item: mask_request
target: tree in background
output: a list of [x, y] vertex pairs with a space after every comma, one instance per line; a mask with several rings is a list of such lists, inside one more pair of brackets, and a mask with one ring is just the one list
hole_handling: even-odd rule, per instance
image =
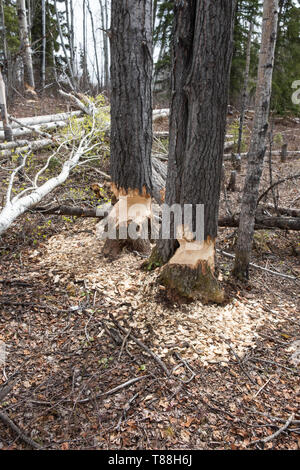
[[35, 83], [33, 70], [32, 53], [28, 24], [26, 5], [25, 0], [17, 0], [17, 11], [19, 23], [19, 30], [23, 61], [24, 73], [24, 85], [25, 91], [28, 91], [32, 93], [35, 91]]
[[[33, 46], [34, 54], [33, 58], [35, 78], [40, 87], [44, 87], [45, 85], [43, 77], [45, 74], [45, 82], [49, 82], [53, 81], [54, 75], [54, 53], [58, 52], [60, 47], [58, 40], [59, 35], [55, 13], [55, 8], [53, 2], [49, 1], [43, 2], [39, 0], [33, 0], [31, 7], [31, 12], [32, 18], [31, 35]], [[45, 23], [43, 27], [43, 15], [45, 15]], [[45, 5], [45, 9], [43, 12], [43, 3]], [[43, 33], [43, 29], [45, 30], [45, 34]]]
[[271, 108], [275, 113], [284, 114], [288, 112], [299, 115], [299, 106], [295, 105], [291, 100], [292, 88], [292, 84], [295, 80], [299, 80], [300, 74], [300, 4], [292, 0], [279, 0], [279, 7], [278, 30], [278, 36], [275, 53], [275, 58], [273, 78], [273, 82]]
[[157, 49], [158, 53], [157, 59], [155, 64], [154, 77], [154, 84], [156, 88], [169, 91], [171, 67], [171, 41], [173, 24], [174, 14], [173, 10], [174, 2], [172, 1], [162, 1], [156, 0], [154, 3], [154, 14], [155, 16], [153, 24], [154, 25], [153, 32], [153, 41], [154, 49]]
[[[257, 66], [259, 45], [255, 31], [258, 28], [261, 15], [260, 0], [238, 0], [235, 15], [234, 38], [234, 42], [232, 62], [230, 82], [230, 102], [239, 108], [242, 104], [244, 92], [245, 80], [245, 72], [247, 69], [247, 60], [249, 60], [247, 91], [247, 96], [251, 91], [249, 88], [255, 88], [255, 81], [257, 73]], [[248, 54], [249, 32], [251, 23], [252, 25], [250, 55]]]
[[247, 171], [243, 194], [239, 224], [235, 263], [233, 272], [236, 277], [242, 280], [249, 278], [249, 268], [255, 221], [255, 214], [257, 205], [259, 188], [266, 148], [266, 138], [268, 127], [268, 123], [271, 95], [274, 58], [277, 31], [278, 11], [278, 0], [264, 0], [262, 35], [259, 62], [255, 104], [255, 112], [253, 128], [248, 156]]

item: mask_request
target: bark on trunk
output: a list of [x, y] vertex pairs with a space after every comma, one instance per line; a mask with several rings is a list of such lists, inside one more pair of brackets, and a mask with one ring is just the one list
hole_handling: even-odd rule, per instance
[[237, 152], [238, 156], [241, 152], [242, 142], [243, 131], [245, 112], [247, 104], [248, 98], [248, 93], [249, 73], [250, 69], [251, 49], [251, 41], [253, 32], [254, 24], [253, 19], [250, 24], [249, 29], [247, 41], [246, 56], [246, 63], [244, 79], [244, 84], [243, 89], [241, 109], [240, 116], [239, 133], [238, 137]]
[[6, 141], [9, 142], [13, 141], [13, 135], [11, 127], [9, 122], [8, 117], [6, 102], [6, 98], [5, 85], [2, 74], [1, 69], [1, 65], [0, 67], [0, 103], [1, 119], [3, 123], [3, 136]]
[[266, 150], [266, 136], [268, 128], [268, 122], [271, 92], [274, 57], [278, 16], [278, 0], [265, 0], [264, 3], [261, 47], [260, 51], [257, 87], [256, 94], [254, 123], [249, 152], [247, 170], [242, 202], [240, 218], [238, 238], [236, 248], [236, 255], [233, 274], [240, 279], [248, 279], [249, 273], [249, 267], [255, 220], [255, 213], [258, 201], [259, 187], [263, 166], [264, 158]]
[[100, 73], [98, 57], [97, 50], [97, 44], [96, 40], [94, 23], [93, 14], [90, 7], [89, 1], [88, 0], [87, 7], [89, 12], [92, 30], [92, 34], [94, 47], [94, 51], [96, 67], [96, 75], [98, 88], [97, 89], [97, 94], [98, 94], [101, 88], [101, 84]]
[[30, 43], [29, 38], [29, 34], [27, 20], [25, 0], [17, 0], [17, 6], [18, 16], [20, 36], [21, 45], [23, 52], [24, 76], [24, 86], [26, 91], [33, 93], [35, 92], [35, 85], [33, 69], [32, 56], [32, 52]]
[[[174, 203], [191, 204], [194, 210], [197, 204], [204, 204], [204, 242], [192, 241], [184, 237], [179, 241], [180, 247], [162, 272], [161, 279], [166, 285], [173, 288], [182, 295], [193, 298], [199, 296], [206, 300], [220, 302], [223, 296], [214, 275], [214, 246], [217, 233], [220, 186], [227, 111], [229, 78], [232, 52], [232, 36], [235, 1], [201, 2], [191, 0], [186, 2], [176, 1], [173, 50], [174, 54], [173, 60], [172, 97], [170, 123], [170, 141], [166, 195], [166, 202], [170, 206]], [[160, 260], [167, 261], [178, 245], [177, 240], [163, 240], [158, 243], [157, 248]], [[188, 227], [188, 232], [194, 232], [195, 219], [192, 227]], [[178, 251], [182, 254], [178, 263]], [[190, 250], [194, 251], [191, 256]]]
[[104, 86], [107, 90], [109, 87], [109, 55], [108, 32], [108, 8], [107, 1], [105, 0], [106, 1], [99, 0], [100, 10], [101, 14], [102, 32], [103, 45], [104, 65]]
[[[144, 206], [143, 214], [146, 222], [150, 215], [149, 209], [152, 193], [152, 168], [151, 159], [152, 137], [152, 102], [151, 93], [152, 71], [152, 0], [146, 0], [142, 2], [117, 0], [113, 0], [111, 6], [111, 155], [110, 159], [111, 175], [115, 194], [119, 201], [116, 205], [114, 211], [117, 215], [123, 206], [124, 198], [128, 198], [128, 219], [132, 218], [129, 214], [129, 209], [135, 201]], [[118, 245], [119, 240], [107, 240], [105, 247], [106, 252]], [[131, 245], [137, 243], [137, 249], [141, 249], [139, 240], [130, 240]], [[119, 231], [119, 223], [126, 223], [121, 217], [116, 226]], [[143, 240], [148, 249], [150, 245], [148, 240]]]
[[70, 76], [69, 77], [70, 84], [73, 91], [76, 90], [76, 82], [70, 59], [65, 45], [64, 38], [62, 30], [58, 11], [57, 4], [57, 0], [54, 0], [54, 4], [56, 17], [59, 33], [61, 44], [67, 64]]
[[47, 41], [46, 34], [46, 5], [45, 0], [42, 0], [42, 67], [41, 74], [42, 89], [43, 91], [45, 87], [46, 73], [46, 39]]

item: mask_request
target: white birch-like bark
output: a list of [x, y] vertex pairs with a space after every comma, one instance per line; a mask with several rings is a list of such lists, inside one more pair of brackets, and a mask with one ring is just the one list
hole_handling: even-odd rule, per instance
[[[22, 127], [21, 125], [23, 124], [26, 125], [30, 126], [35, 125], [42, 125], [48, 123], [60, 121], [64, 121], [73, 117], [78, 117], [82, 115], [82, 111], [73, 111], [71, 112], [61, 113], [49, 115], [44, 115], [31, 117], [21, 118], [18, 120], [21, 124], [13, 123], [11, 123], [11, 127], [14, 128], [12, 129]], [[0, 130], [3, 130], [3, 127], [0, 123]]]
[[76, 83], [73, 71], [68, 53], [65, 44], [61, 26], [60, 24], [60, 20], [57, 6], [57, 2], [58, 1], [54, 0], [54, 4], [56, 17], [59, 33], [61, 44], [64, 54], [66, 60], [69, 73], [70, 74], [69, 79], [72, 90], [76, 90]]
[[108, 8], [107, 1], [105, 0], [106, 1], [99, 0], [102, 28], [103, 47], [104, 59], [104, 87], [108, 89], [109, 81], [109, 57], [108, 34]]
[[100, 74], [99, 64], [97, 50], [97, 44], [96, 40], [94, 24], [93, 15], [90, 7], [89, 0], [88, 1], [87, 6], [89, 13], [91, 22], [92, 32], [93, 39], [94, 51], [96, 66], [96, 74], [98, 89], [98, 94], [101, 87], [101, 83]]
[[7, 141], [9, 142], [13, 140], [13, 136], [11, 127], [9, 122], [7, 110], [5, 85], [0, 66], [0, 105], [1, 117], [3, 125], [3, 138]]
[[42, 169], [36, 174], [32, 183], [32, 187], [27, 188], [12, 198], [11, 196], [15, 177], [25, 166], [28, 153], [22, 159], [22, 163], [16, 168], [11, 173], [6, 194], [6, 202], [0, 213], [0, 235], [6, 231], [17, 218], [29, 209], [33, 207], [58, 186], [64, 183], [69, 176], [71, 170], [83, 162], [79, 160], [99, 144], [91, 144], [91, 140], [94, 130], [95, 120], [93, 124], [91, 131], [85, 136], [81, 140], [77, 148], [73, 148], [69, 158], [63, 164], [61, 172], [56, 176], [51, 178], [40, 186], [38, 184], [39, 178], [45, 171], [48, 167], [51, 160], [67, 142], [62, 142], [54, 154], [51, 155]]
[[42, 50], [42, 71], [41, 69], [42, 77], [42, 88], [44, 91], [45, 86], [46, 74], [46, 27], [46, 7], [45, 0], [42, 0]]
[[238, 156], [241, 152], [242, 141], [243, 131], [245, 112], [247, 104], [248, 96], [249, 73], [250, 69], [251, 51], [251, 41], [253, 32], [254, 24], [253, 19], [250, 23], [247, 41], [246, 54], [246, 62], [243, 88], [241, 108], [240, 117], [239, 131], [237, 149]]
[[22, 51], [24, 70], [24, 86], [27, 91], [34, 92], [35, 86], [32, 57], [32, 52], [30, 43], [29, 38], [29, 34], [27, 18], [25, 0], [17, 0], [17, 9], [19, 25], [20, 38]]
[[[25, 127], [21, 127], [14, 129], [13, 134], [14, 138], [17, 138], [22, 137], [26, 135], [30, 135], [36, 133], [46, 136], [46, 131], [50, 131], [66, 127], [69, 123], [66, 121], [57, 121], [55, 122], [51, 122], [40, 125], [38, 125], [30, 126], [33, 128], [31, 129]], [[4, 132], [0, 130], [0, 140], [5, 140]], [[79, 118], [80, 121], [83, 118]]]

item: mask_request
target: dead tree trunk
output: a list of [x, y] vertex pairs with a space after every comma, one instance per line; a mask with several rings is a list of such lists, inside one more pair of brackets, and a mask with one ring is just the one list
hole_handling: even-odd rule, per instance
[[35, 85], [33, 69], [32, 54], [31, 45], [30, 45], [28, 28], [26, 10], [25, 0], [17, 0], [17, 7], [19, 26], [21, 47], [23, 52], [24, 78], [24, 84], [25, 90], [31, 93], [35, 93]]
[[255, 215], [258, 199], [259, 187], [263, 166], [264, 158], [266, 150], [266, 136], [268, 128], [268, 122], [271, 92], [274, 57], [278, 16], [278, 0], [264, 0], [262, 35], [256, 95], [254, 123], [249, 152], [247, 170], [242, 202], [240, 218], [238, 238], [236, 248], [236, 255], [233, 274], [240, 279], [248, 279], [251, 249], [254, 231]]
[[[170, 140], [166, 197], [166, 201], [169, 206], [175, 203], [192, 205], [193, 211], [192, 226], [184, 226], [184, 236], [178, 239], [179, 247], [164, 269], [161, 275], [162, 282], [182, 295], [192, 298], [198, 297], [218, 302], [223, 300], [223, 294], [214, 275], [215, 240], [217, 235], [219, 201], [228, 98], [228, 90], [232, 49], [232, 38], [235, 1], [201, 2], [192, 0], [184, 2], [175, 1], [175, 10], [172, 98], [170, 124]], [[195, 232], [195, 216], [197, 204], [204, 204], [204, 240], [195, 240], [188, 235]], [[157, 245], [158, 257], [165, 262], [174, 252], [176, 245], [172, 239], [163, 241]], [[173, 233], [178, 234], [178, 224]]]
[[[152, 100], [151, 93], [152, 71], [152, 0], [146, 0], [142, 2], [117, 0], [113, 0], [111, 6], [111, 152], [110, 162], [111, 168], [112, 188], [119, 201], [115, 206], [112, 216], [116, 216], [117, 240], [106, 240], [105, 253], [121, 245], [120, 229], [123, 224], [127, 226], [129, 221], [140, 220], [137, 224], [137, 240], [128, 233], [128, 242], [139, 249], [149, 248], [149, 242], [138, 235], [139, 227], [143, 230], [151, 215], [152, 177], [151, 155], [152, 139]], [[138, 203], [140, 214], [134, 212], [130, 213], [132, 207]], [[127, 209], [121, 213], [126, 203]]]

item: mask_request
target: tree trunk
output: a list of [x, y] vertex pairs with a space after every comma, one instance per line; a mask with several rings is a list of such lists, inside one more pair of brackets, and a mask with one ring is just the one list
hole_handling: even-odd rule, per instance
[[249, 70], [250, 71], [251, 47], [251, 41], [253, 32], [254, 24], [253, 19], [250, 23], [247, 42], [246, 55], [246, 63], [244, 79], [244, 84], [243, 89], [241, 109], [240, 116], [239, 133], [238, 137], [237, 152], [238, 156], [241, 152], [244, 120], [245, 112], [247, 104], [248, 96]]
[[108, 48], [109, 50], [108, 39], [108, 10], [107, 1], [105, 0], [102, 4], [102, 0], [99, 0], [102, 28], [103, 47], [104, 59], [104, 85], [105, 89], [108, 89], [109, 85], [109, 53]]
[[1, 50], [2, 48], [3, 57], [0, 58], [2, 59], [3, 58], [5, 62], [7, 59], [7, 46], [6, 29], [5, 20], [4, 9], [3, 0], [0, 0], [0, 12], [1, 18], [0, 23], [1, 33], [2, 45]]
[[94, 50], [96, 66], [96, 70], [97, 86], [98, 84], [97, 90], [97, 94], [98, 94], [101, 88], [100, 72], [98, 58], [97, 50], [97, 46], [95, 32], [93, 16], [90, 6], [89, 2], [88, 0], [87, 6], [89, 13], [91, 22], [92, 32], [93, 42], [94, 46]]
[[46, 7], [45, 0], [42, 0], [42, 68], [41, 73], [42, 89], [43, 91], [45, 87], [46, 73]]
[[[170, 141], [166, 195], [166, 203], [170, 206], [175, 203], [192, 205], [194, 211], [192, 225], [184, 227], [184, 236], [178, 240], [180, 246], [165, 267], [161, 275], [162, 282], [184, 296], [192, 298], [200, 297], [208, 301], [222, 301], [223, 294], [214, 275], [215, 240], [217, 235], [220, 189], [228, 99], [228, 91], [232, 49], [232, 38], [235, 1], [201, 2], [191, 0], [185, 2], [175, 1], [175, 14], [172, 98], [170, 124]], [[195, 240], [186, 235], [195, 232], [195, 213], [197, 204], [204, 204], [204, 239], [200, 240], [197, 233]], [[178, 245], [177, 241], [173, 239], [159, 241], [157, 248], [160, 259], [164, 261], [170, 257]], [[175, 235], [178, 227], [174, 228]]]
[[266, 148], [266, 136], [268, 128], [268, 122], [270, 103], [274, 57], [278, 16], [278, 0], [264, 0], [263, 17], [262, 36], [259, 60], [258, 77], [256, 94], [254, 123], [249, 151], [246, 177], [243, 194], [240, 218], [238, 238], [236, 248], [236, 255], [233, 274], [240, 279], [248, 279], [250, 258], [254, 230], [255, 214], [258, 200], [259, 188]]
[[[144, 229], [144, 223], [148, 224], [148, 220], [151, 215], [152, 177], [151, 152], [152, 144], [152, 100], [151, 93], [152, 71], [152, 0], [146, 0], [142, 2], [117, 0], [113, 0], [111, 6], [111, 155], [110, 160], [113, 189], [119, 201], [115, 206], [113, 215], [119, 211], [119, 220], [117, 220], [118, 240], [107, 240], [105, 250], [108, 251], [108, 246], [117, 245], [121, 237], [119, 233], [120, 225], [138, 217], [138, 213], [129, 214], [131, 206], [139, 203], [141, 216], [138, 225]], [[140, 247], [145, 241], [145, 249], [149, 248], [149, 241], [139, 237], [136, 241], [131, 237], [130, 244], [135, 245], [135, 241]], [[126, 200], [128, 209], [126, 214], [121, 215], [121, 211]]]
[[35, 86], [33, 69], [31, 45], [30, 45], [28, 28], [26, 10], [25, 0], [17, 0], [17, 7], [19, 26], [21, 46], [23, 53], [24, 75], [24, 86], [26, 91], [33, 93], [35, 93]]
[[54, 4], [56, 17], [59, 33], [61, 44], [67, 64], [70, 76], [69, 77], [71, 87], [73, 91], [76, 90], [76, 83], [74, 75], [74, 71], [73, 71], [69, 56], [64, 42], [64, 38], [61, 26], [61, 24], [57, 7], [57, 0], [54, 0]]
[[0, 103], [1, 119], [3, 123], [3, 131], [4, 139], [9, 142], [13, 141], [13, 135], [11, 127], [9, 123], [7, 110], [6, 101], [5, 83], [4, 82], [1, 69], [3, 67], [0, 67]]

